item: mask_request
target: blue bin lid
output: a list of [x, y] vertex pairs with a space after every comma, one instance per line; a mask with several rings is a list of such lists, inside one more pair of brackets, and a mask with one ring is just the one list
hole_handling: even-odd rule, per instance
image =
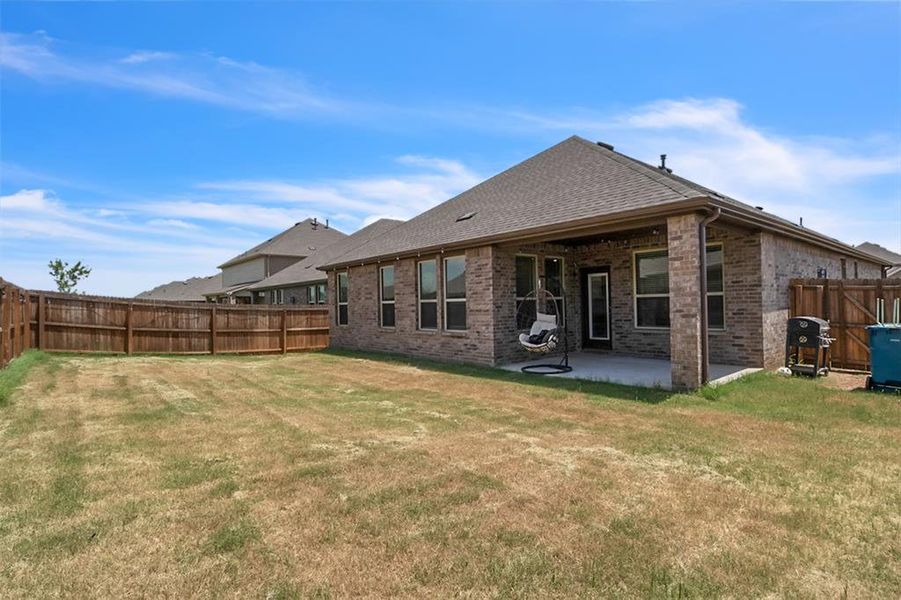
[[901, 324], [884, 323], [882, 324], [874, 324], [866, 327], [867, 331], [892, 330], [901, 330]]

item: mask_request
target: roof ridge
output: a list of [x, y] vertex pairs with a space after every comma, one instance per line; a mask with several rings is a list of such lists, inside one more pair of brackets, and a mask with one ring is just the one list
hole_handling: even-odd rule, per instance
[[[606, 157], [611, 159], [631, 170], [650, 179], [687, 199], [694, 197], [677, 188], [670, 184], [668, 174], [657, 173], [655, 168], [648, 164], [611, 149], [581, 137], [582, 136], [572, 136], [580, 141], [600, 152]], [[633, 163], [637, 163], [643, 168], [637, 168]], [[680, 182], [683, 187], [689, 187]]]

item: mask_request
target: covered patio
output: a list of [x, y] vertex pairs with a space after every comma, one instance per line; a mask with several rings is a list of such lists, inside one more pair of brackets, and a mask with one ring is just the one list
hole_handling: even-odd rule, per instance
[[[662, 359], [631, 357], [599, 352], [578, 351], [569, 354], [569, 363], [573, 371], [546, 377], [560, 377], [593, 381], [599, 381], [645, 387], [659, 387], [665, 389], [672, 389], [672, 363], [668, 360]], [[711, 364], [709, 385], [720, 385], [761, 369], [734, 365]], [[524, 366], [543, 364], [556, 364], [563, 358], [557, 354], [537, 358], [532, 360], [504, 365], [500, 367], [505, 370], [518, 372]]]

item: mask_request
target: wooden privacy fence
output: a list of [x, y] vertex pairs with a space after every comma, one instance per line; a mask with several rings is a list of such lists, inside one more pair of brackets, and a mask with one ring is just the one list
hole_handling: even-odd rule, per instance
[[23, 314], [27, 317], [26, 331], [20, 344], [53, 352], [103, 353], [208, 354], [285, 352], [321, 349], [328, 347], [329, 333], [328, 310], [323, 308], [302, 308], [279, 306], [223, 306], [214, 304], [157, 302], [30, 291], [25, 293]]
[[30, 296], [27, 291], [0, 278], [0, 368], [29, 348], [32, 340], [29, 323], [31, 311], [30, 303]]
[[829, 320], [831, 327], [831, 336], [835, 338], [830, 350], [830, 362], [833, 367], [860, 370], [870, 370], [870, 359], [869, 340], [866, 327], [876, 322], [876, 305], [879, 298], [884, 298], [889, 317], [894, 299], [901, 298], [901, 280], [891, 279], [795, 279], [790, 282], [790, 316], [814, 316]]

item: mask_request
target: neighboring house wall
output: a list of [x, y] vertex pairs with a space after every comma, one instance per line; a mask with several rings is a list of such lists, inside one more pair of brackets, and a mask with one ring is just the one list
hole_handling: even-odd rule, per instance
[[268, 273], [264, 276], [268, 277], [303, 259], [305, 257], [297, 256], [268, 256]]
[[266, 257], [259, 257], [250, 260], [226, 267], [222, 272], [223, 287], [227, 287], [239, 284], [260, 281], [266, 277]]
[[[806, 243], [768, 233], [762, 233], [761, 261], [764, 278], [762, 297], [764, 354], [765, 358], [764, 366], [771, 369], [782, 365], [784, 361], [785, 325], [789, 312], [789, 281], [794, 278], [817, 278], [819, 270], [825, 269], [828, 279], [841, 279], [841, 255]], [[854, 263], [857, 262], [857, 278], [881, 278], [882, 270], [880, 265], [847, 258], [845, 262], [848, 277], [854, 277]]]
[[[319, 284], [314, 284], [299, 286], [294, 286], [279, 288], [282, 291], [284, 304], [288, 304], [309, 305], [310, 291], [312, 291], [313, 304], [326, 304], [325, 280]], [[265, 302], [270, 302], [271, 298], [269, 289], [267, 289]], [[317, 289], [321, 285], [322, 287], [321, 291]]]

